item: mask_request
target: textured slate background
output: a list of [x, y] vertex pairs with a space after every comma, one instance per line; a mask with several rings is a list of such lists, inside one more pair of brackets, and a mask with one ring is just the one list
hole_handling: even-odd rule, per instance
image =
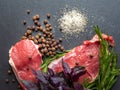
[[[120, 49], [119, 47], [120, 43], [119, 37], [120, 39], [120, 30], [119, 32], [120, 26], [120, 0], [0, 0], [0, 89], [3, 90], [17, 90], [18, 88], [17, 83], [12, 83], [6, 84], [4, 80], [7, 78], [11, 79], [14, 78], [14, 75], [9, 76], [6, 74], [9, 67], [8, 60], [8, 52], [11, 46], [12, 45], [16, 43], [18, 41], [25, 31], [26, 26], [24, 26], [22, 25], [22, 21], [25, 19], [27, 21], [27, 25], [32, 25], [33, 23], [31, 19], [32, 16], [36, 14], [40, 14], [41, 16], [41, 20], [45, 18], [46, 13], [50, 13], [53, 15], [50, 21], [54, 29], [56, 36], [56, 38], [61, 37], [61, 32], [60, 34], [58, 27], [57, 29], [58, 22], [55, 20], [58, 19], [60, 16], [60, 10], [66, 7], [66, 6], [71, 9], [75, 7], [79, 9], [86, 15], [88, 19], [88, 23], [86, 29], [86, 31], [80, 34], [79, 37], [80, 38], [71, 37], [68, 39], [68, 43], [65, 39], [63, 42], [63, 44], [67, 50], [74, 47], [82, 43], [83, 40], [90, 39], [94, 34], [93, 27], [91, 27], [95, 24], [99, 25], [103, 32], [107, 33], [113, 36], [115, 40], [116, 44], [115, 50], [118, 54], [119, 56], [120, 52], [119, 53]], [[120, 87], [120, 78], [117, 83], [114, 86], [112, 90], [118, 90]], [[25, 14], [27, 9], [31, 10], [31, 14], [29, 15]], [[120, 66], [120, 56], [119, 59], [119, 63], [118, 63]]]

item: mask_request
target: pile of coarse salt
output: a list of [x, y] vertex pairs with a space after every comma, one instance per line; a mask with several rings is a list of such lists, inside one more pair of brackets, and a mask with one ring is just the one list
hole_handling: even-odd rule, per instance
[[78, 34], [84, 31], [85, 27], [87, 24], [87, 18], [84, 14], [80, 13], [82, 12], [77, 9], [74, 9], [69, 11], [65, 11], [63, 12], [63, 16], [61, 16], [58, 20], [59, 26], [63, 33], [68, 34], [66, 35]]

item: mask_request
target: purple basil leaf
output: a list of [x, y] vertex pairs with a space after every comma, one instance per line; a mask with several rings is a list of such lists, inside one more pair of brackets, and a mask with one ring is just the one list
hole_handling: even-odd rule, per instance
[[78, 66], [74, 66], [76, 67], [72, 68], [71, 77], [73, 81], [74, 81], [78, 80], [81, 75], [85, 74], [86, 71], [84, 67]]
[[52, 85], [53, 83], [53, 87], [55, 85], [57, 87], [62, 83], [64, 83], [65, 82], [63, 78], [59, 77], [51, 77], [50, 79]]
[[48, 73], [49, 71], [50, 76], [54, 76], [54, 73], [52, 69], [48, 68]]
[[64, 73], [69, 76], [71, 72], [71, 69], [67, 63], [62, 60], [62, 65]]
[[45, 73], [41, 71], [37, 71], [37, 73], [36, 77], [39, 81], [44, 83], [47, 84], [48, 82], [45, 77]]
[[26, 90], [39, 90], [38, 86], [33, 82], [31, 81], [23, 81], [24, 86], [28, 89]]
[[45, 84], [40, 82], [40, 90], [55, 90], [54, 87], [50, 86], [49, 84]]
[[32, 71], [35, 76], [37, 75], [36, 69], [35, 71], [32, 67], [31, 69]]
[[82, 85], [78, 83], [74, 83], [74, 90], [84, 90], [83, 86]]
[[64, 85], [62, 86], [60, 86], [59, 85], [58, 90], [73, 90], [69, 87]]

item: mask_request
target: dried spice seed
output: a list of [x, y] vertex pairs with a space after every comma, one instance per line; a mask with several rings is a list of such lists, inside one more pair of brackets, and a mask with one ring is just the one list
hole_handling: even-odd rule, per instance
[[42, 46], [44, 49], [46, 45], [44, 44], [42, 44]]
[[53, 54], [54, 55], [57, 53], [54, 51]]
[[40, 37], [41, 37], [41, 33], [36, 34]]
[[38, 25], [36, 28], [39, 32], [40, 28]]
[[39, 49], [43, 48], [42, 47], [42, 44], [39, 44]]
[[52, 51], [55, 51], [56, 50], [53, 46], [52, 49]]
[[51, 16], [51, 14], [49, 12], [47, 15], [48, 20]]
[[34, 37], [38, 40], [39, 39], [39, 35], [37, 35]]
[[40, 22], [36, 22], [38, 23], [36, 25], [40, 27], [41, 26]]
[[40, 31], [43, 31], [43, 27], [41, 25], [40, 27]]
[[42, 42], [41, 38], [39, 38], [38, 41], [40, 44]]
[[45, 43], [47, 41], [44, 39], [42, 39], [42, 43]]
[[62, 38], [59, 38], [59, 42], [62, 42]]
[[49, 44], [46, 44], [47, 49], [49, 46]]
[[36, 20], [34, 20], [34, 24], [37, 25], [38, 21]]
[[60, 48], [61, 51], [64, 51], [64, 47], [62, 45]]
[[28, 35], [28, 39], [32, 40], [32, 35]]
[[22, 39], [27, 39], [27, 37], [26, 36], [22, 36], [21, 40]]
[[18, 84], [18, 89], [22, 90], [21, 89], [21, 86], [19, 85]]
[[45, 25], [49, 22], [45, 19], [43, 20], [45, 21], [43, 21]]
[[32, 31], [28, 29], [26, 33], [29, 35], [33, 34], [32, 33]]
[[34, 40], [34, 43], [37, 44], [38, 44], [38, 42], [35, 38]]
[[52, 30], [52, 27], [50, 25], [49, 29]]
[[23, 25], [26, 25], [27, 21], [26, 23], [26, 20], [23, 20]]
[[34, 40], [36, 38], [33, 36], [32, 35], [31, 40]]
[[38, 15], [34, 15], [36, 16], [36, 20], [39, 20], [40, 19], [40, 15], [36, 14]]
[[44, 50], [44, 53], [47, 53], [48, 51], [46, 47]]
[[48, 28], [49, 28], [49, 24], [46, 24], [45, 27]]
[[27, 26], [27, 30], [30, 29], [32, 28], [29, 26]]
[[52, 50], [49, 46], [48, 50], [51, 51]]
[[36, 20], [36, 16], [33, 16], [32, 20], [33, 19], [34, 22]]
[[27, 36], [27, 33], [24, 33], [24, 36]]
[[9, 80], [7, 79], [4, 80], [6, 81], [4, 82], [9, 83]]
[[7, 72], [9, 76], [11, 74], [11, 70], [9, 70]]
[[59, 49], [61, 46], [59, 43], [58, 45]]
[[50, 31], [50, 29], [48, 28], [46, 28], [46, 31]]
[[12, 79], [12, 83], [15, 83], [15, 79]]
[[46, 37], [48, 35], [44, 34], [43, 37]]
[[58, 47], [58, 46], [56, 45], [55, 47], [57, 51]]
[[30, 14], [30, 10], [26, 10], [27, 14]]
[[33, 26], [30, 28], [34, 31], [35, 30], [35, 26]]

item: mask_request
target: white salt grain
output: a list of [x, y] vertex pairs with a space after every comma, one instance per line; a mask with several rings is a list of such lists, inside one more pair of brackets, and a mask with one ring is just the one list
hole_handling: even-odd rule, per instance
[[67, 11], [68, 12], [64, 11], [63, 14], [64, 15], [59, 18], [61, 19], [58, 19], [59, 25], [59, 26], [62, 30], [62, 32], [68, 35], [77, 34], [78, 34], [84, 31], [85, 27], [87, 24], [87, 17], [85, 17], [85, 15], [81, 13], [78, 9], [73, 9], [75, 10]]

